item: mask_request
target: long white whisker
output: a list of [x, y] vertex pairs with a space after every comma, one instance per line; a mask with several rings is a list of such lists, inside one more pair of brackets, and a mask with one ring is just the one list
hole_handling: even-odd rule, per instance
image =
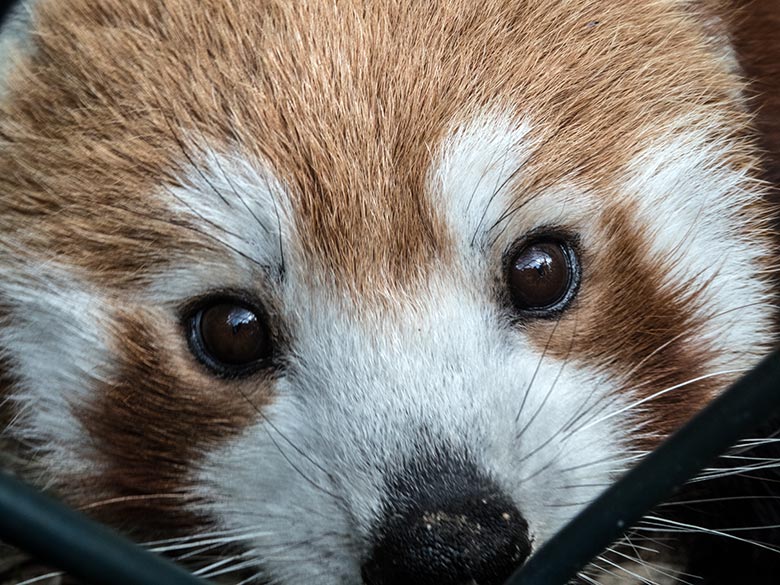
[[[598, 557], [600, 561], [606, 563], [622, 572], [627, 574], [639, 580], [640, 582], [649, 584], [650, 585], [659, 585], [656, 581], [643, 577], [638, 574], [619, 564], [611, 561], [602, 555]], [[630, 560], [636, 561], [636, 559], [632, 559]]]
[[620, 415], [641, 405], [651, 401], [659, 397], [694, 383], [707, 379], [719, 376], [736, 373], [743, 373], [746, 371], [743, 367], [739, 369], [723, 370], [702, 375], [697, 377], [661, 390], [610, 413], [603, 417], [594, 420], [572, 431], [572, 433], [581, 432], [593, 426], [601, 423], [609, 419]]
[[[635, 562], [659, 574], [676, 580], [676, 582], [685, 585], [693, 585], [695, 584], [681, 578], [681, 573], [672, 574], [643, 559], [637, 554], [637, 556], [633, 557], [611, 547], [606, 550], [608, 550], [612, 553], [622, 557], [633, 562]], [[635, 545], [629, 541], [629, 546], [636, 549]]]
[[152, 552], [162, 553], [180, 550], [185, 550], [198, 547], [215, 544], [223, 545], [247, 541], [262, 536], [267, 536], [273, 533], [265, 531], [253, 531], [241, 535], [210, 539], [166, 546], [150, 548]]
[[211, 578], [227, 574], [245, 569], [251, 567], [256, 567], [261, 563], [256, 559], [252, 559], [254, 560], [243, 561], [236, 564], [232, 566], [228, 567], [208, 573], [204, 573], [199, 576], [206, 578]]
[[[776, 553], [780, 553], [780, 549], [758, 542], [752, 540], [739, 537], [720, 530], [709, 529], [704, 527], [675, 521], [655, 516], [646, 516], [642, 521], [654, 521], [660, 523], [664, 528], [658, 528], [659, 531], [665, 530], [669, 530], [668, 526], [677, 527], [692, 532], [697, 532], [721, 536], [758, 547]], [[652, 527], [640, 526], [636, 530], [654, 530]]]
[[56, 571], [40, 575], [17, 583], [14, 585], [29, 585], [48, 579], [63, 576], [65, 573], [61, 571]]
[[142, 543], [142, 546], [149, 547], [170, 544], [184, 543], [202, 539], [203, 538], [208, 538], [232, 535], [249, 531], [251, 529], [243, 528], [238, 528], [236, 529], [230, 529], [207, 532], [194, 535], [190, 535], [153, 541], [149, 541]]
[[703, 473], [690, 480], [689, 483], [694, 483], [738, 475], [740, 475], [751, 472], [769, 469], [775, 469], [780, 467], [780, 461], [776, 461], [772, 463], [766, 463], [730, 468], [706, 468]]

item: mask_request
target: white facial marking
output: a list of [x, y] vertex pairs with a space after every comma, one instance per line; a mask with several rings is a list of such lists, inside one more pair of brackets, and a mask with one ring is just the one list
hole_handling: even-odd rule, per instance
[[[257, 424], [206, 460], [197, 479], [213, 513], [227, 526], [259, 531], [250, 541], [270, 574], [286, 583], [360, 583], [360, 563], [368, 554], [390, 494], [388, 484], [407, 473], [407, 464], [440, 449], [457, 457], [467, 457], [511, 496], [528, 522], [535, 546], [541, 544], [578, 509], [571, 502], [587, 502], [601, 490], [595, 487], [626, 467], [621, 421], [615, 418], [583, 430], [581, 416], [610, 390], [610, 386], [591, 371], [542, 356], [520, 337], [502, 327], [501, 318], [483, 299], [462, 291], [442, 277], [402, 312], [402, 321], [390, 321], [380, 314], [356, 320], [311, 291], [299, 308], [292, 359], [276, 387], [274, 401]], [[526, 399], [525, 394], [537, 365], [540, 366]], [[293, 543], [282, 551], [279, 542]], [[620, 399], [609, 404], [618, 409]]]
[[258, 277], [263, 276], [270, 280], [277, 279], [295, 251], [289, 248], [292, 215], [289, 197], [280, 183], [262, 162], [253, 162], [235, 153], [224, 154], [207, 148], [197, 159], [198, 169], [190, 168], [180, 180], [183, 186], [162, 191], [161, 195], [178, 218], [184, 219], [203, 235], [206, 243], [219, 250], [219, 255], [204, 249], [189, 262], [176, 268], [167, 267], [153, 277], [154, 283], [147, 292], [156, 300], [165, 303], [185, 300], [210, 289], [229, 288], [255, 290], [261, 283]]
[[5, 431], [15, 439], [40, 451], [36, 454], [52, 481], [59, 476], [77, 476], [97, 464], [85, 430], [72, 411], [94, 397], [93, 386], [101, 381], [109, 370], [112, 359], [106, 327], [110, 320], [106, 301], [74, 271], [52, 261], [26, 261], [22, 267], [4, 259], [0, 263], [0, 295], [10, 312], [0, 331], [0, 346], [16, 377], [10, 398], [17, 417]]
[[507, 112], [495, 112], [481, 117], [455, 130], [444, 140], [439, 158], [431, 169], [429, 181], [430, 190], [437, 206], [443, 209], [457, 239], [465, 246], [471, 245], [475, 240], [481, 244], [480, 236], [484, 236], [486, 230], [497, 222], [511, 204], [513, 179], [533, 153], [535, 145], [530, 136], [531, 125], [527, 120], [517, 121]]
[[526, 165], [535, 152], [536, 143], [532, 135], [533, 124], [526, 116], [520, 119], [507, 112], [492, 112], [458, 128], [445, 139], [440, 153], [430, 172], [429, 189], [436, 205], [444, 212], [461, 255], [468, 263], [472, 278], [481, 279], [489, 277], [477, 264], [484, 262], [486, 251], [500, 256], [520, 236], [540, 227], [567, 226], [575, 230], [586, 245], [595, 235], [599, 210], [598, 199], [571, 179], [562, 179], [558, 185], [538, 192], [518, 192], [518, 186], [530, 182]]
[[[696, 310], [706, 325], [702, 337], [719, 349], [713, 368], [749, 367], [763, 351], [757, 340], [768, 339], [772, 324], [767, 307], [772, 302], [767, 284], [754, 278], [744, 278], [746, 267], [761, 265], [760, 258], [768, 252], [745, 229], [744, 218], [753, 215], [747, 207], [757, 204], [763, 190], [745, 170], [735, 169], [724, 163], [736, 145], [710, 139], [705, 130], [671, 133], [658, 138], [629, 165], [629, 174], [618, 189], [635, 210], [637, 227], [644, 234], [650, 249], [650, 260], [664, 267], [665, 286], [679, 286], [688, 283], [707, 288], [704, 301], [698, 309], [692, 302], [691, 311]], [[682, 128], [696, 126], [681, 119], [676, 126]]]

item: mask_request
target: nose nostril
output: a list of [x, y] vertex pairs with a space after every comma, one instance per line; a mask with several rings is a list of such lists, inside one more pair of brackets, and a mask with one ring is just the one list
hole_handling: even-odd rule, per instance
[[363, 566], [363, 580], [368, 585], [463, 585], [471, 583], [482, 585], [499, 585], [529, 556], [531, 548], [527, 531], [527, 524], [515, 506], [504, 497], [497, 495], [460, 499], [436, 510], [415, 509], [388, 521], [370, 560]]

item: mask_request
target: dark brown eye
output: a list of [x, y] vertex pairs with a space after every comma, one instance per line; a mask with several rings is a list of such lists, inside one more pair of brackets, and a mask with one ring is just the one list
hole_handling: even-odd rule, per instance
[[271, 357], [273, 348], [270, 334], [264, 321], [262, 312], [237, 301], [223, 300], [205, 306], [196, 312], [190, 319], [190, 340], [193, 351], [200, 361], [221, 375], [239, 374]]
[[508, 275], [508, 286], [514, 305], [519, 311], [533, 314], [535, 316], [549, 316], [563, 309], [573, 297], [576, 292], [579, 276], [579, 268], [575, 253], [569, 245], [556, 239], [543, 239], [527, 244], [514, 255], [509, 266]]

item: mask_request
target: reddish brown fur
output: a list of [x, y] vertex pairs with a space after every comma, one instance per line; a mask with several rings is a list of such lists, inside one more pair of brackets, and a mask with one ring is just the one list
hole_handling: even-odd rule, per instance
[[750, 91], [753, 107], [757, 114], [757, 125], [761, 142], [766, 151], [766, 161], [767, 177], [775, 186], [780, 185], [780, 34], [780, 4], [774, 0], [743, 0], [741, 8], [736, 14], [733, 38], [740, 62], [750, 82]]
[[[742, 0], [741, 10], [736, 13], [734, 29], [734, 41], [741, 64], [750, 81], [749, 92], [752, 108], [756, 113], [756, 125], [761, 146], [764, 150], [763, 176], [772, 184], [771, 199], [776, 209], [780, 209], [780, 33], [780, 4], [775, 0]], [[775, 213], [775, 258], [780, 258], [780, 214]], [[780, 272], [776, 272], [775, 289], [780, 291]], [[780, 330], [780, 313], [776, 315], [776, 330]]]
[[[31, 64], [33, 76], [17, 77], [4, 117], [16, 122], [3, 128], [3, 137], [14, 144], [13, 157], [1, 162], [0, 173], [16, 199], [2, 202], [3, 219], [21, 213], [47, 222], [36, 242], [94, 270], [98, 278], [116, 283], [135, 277], [141, 268], [161, 260], [160, 249], [189, 251], [194, 245], [183, 231], [148, 219], [165, 215], [146, 194], [165, 183], [176, 184], [175, 173], [184, 160], [177, 141], [236, 146], [269, 161], [295, 194], [295, 209], [305, 251], [346, 286], [367, 293], [379, 283], [405, 283], [448, 252], [446, 230], [423, 194], [424, 173], [446, 126], [459, 115], [498, 101], [539, 122], [546, 139], [538, 157], [545, 164], [534, 182], [538, 185], [576, 170], [601, 187], [644, 143], [634, 132], [640, 124], [671, 118], [690, 109], [716, 109], [724, 115], [722, 99], [735, 83], [710, 63], [694, 21], [664, 3], [590, 2], [573, 7], [550, 1], [517, 4], [505, 1], [396, 4], [314, 3], [201, 3], [195, 12], [187, 1], [159, 3], [70, 1], [49, 4], [40, 22], [41, 48]], [[105, 257], [117, 249], [124, 261], [106, 264]]]
[[119, 514], [129, 516], [140, 511], [156, 510], [157, 514], [145, 526], [188, 524], [193, 507], [183, 505], [192, 500], [188, 462], [198, 459], [199, 455], [237, 434], [256, 418], [271, 396], [271, 379], [258, 383], [256, 377], [247, 382], [215, 380], [204, 368], [194, 366], [194, 358], [189, 356], [183, 334], [176, 328], [170, 329], [158, 313], [140, 310], [134, 314], [118, 314], [114, 340], [117, 359], [115, 377], [96, 389], [97, 401], [78, 413], [81, 423], [93, 437], [99, 460], [107, 469], [96, 468], [97, 475], [88, 481], [90, 493], [83, 494], [80, 505], [93, 504], [95, 490], [105, 497], [140, 496], [137, 500], [127, 499], [120, 504], [90, 508], [96, 513], [117, 523]]

